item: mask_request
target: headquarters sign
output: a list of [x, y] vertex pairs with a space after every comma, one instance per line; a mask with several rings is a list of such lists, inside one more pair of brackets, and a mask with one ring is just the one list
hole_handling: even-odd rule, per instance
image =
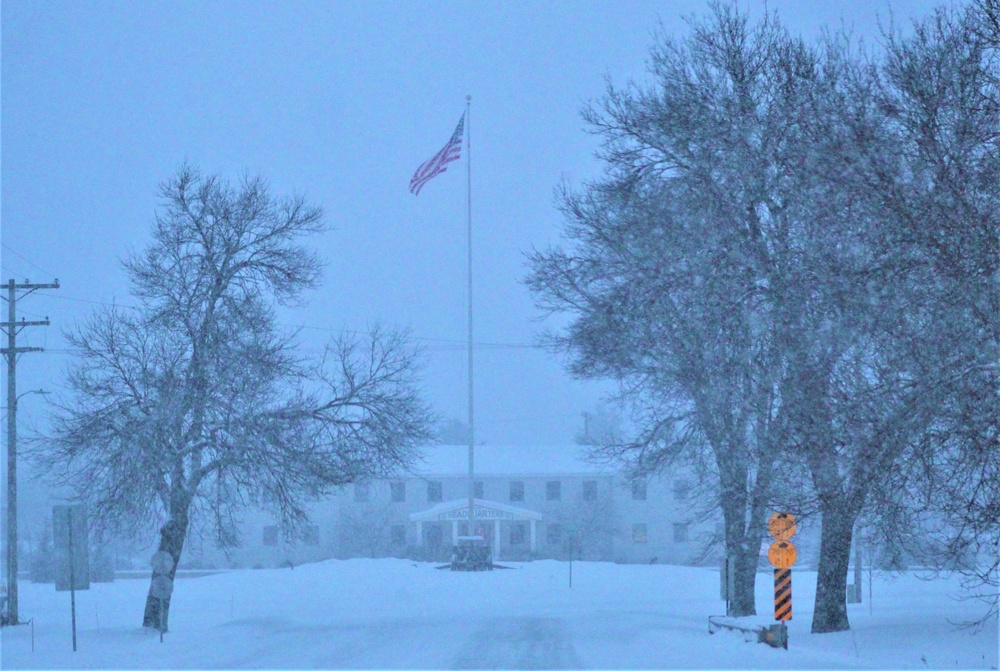
[[[475, 507], [474, 512], [474, 516], [476, 520], [513, 520], [515, 515], [511, 512], [490, 508]], [[464, 507], [453, 511], [443, 512], [438, 515], [438, 520], [443, 521], [468, 520], [468, 508]]]

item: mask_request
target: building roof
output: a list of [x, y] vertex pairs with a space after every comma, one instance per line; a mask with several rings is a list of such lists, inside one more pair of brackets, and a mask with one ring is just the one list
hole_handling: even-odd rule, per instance
[[[584, 447], [579, 445], [523, 446], [477, 445], [474, 449], [474, 474], [484, 476], [500, 476], [569, 475], [573, 474], [594, 475], [611, 475], [615, 472], [607, 466], [588, 463], [585, 459]], [[414, 474], [422, 476], [463, 476], [468, 474], [468, 445], [437, 445], [424, 448], [422, 461], [415, 464], [412, 470]]]

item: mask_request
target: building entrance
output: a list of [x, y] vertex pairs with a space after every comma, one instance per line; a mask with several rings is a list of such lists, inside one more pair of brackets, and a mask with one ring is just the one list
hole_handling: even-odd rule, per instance
[[[475, 499], [474, 519], [471, 528], [475, 536], [480, 529], [485, 542], [491, 547], [494, 561], [498, 561], [501, 548], [500, 539], [502, 525], [512, 522], [528, 522], [530, 531], [530, 548], [533, 553], [536, 549], [536, 523], [543, 518], [538, 512], [497, 502]], [[468, 499], [458, 499], [443, 502], [427, 510], [409, 515], [412, 522], [416, 522], [418, 542], [423, 542], [423, 522], [451, 522], [452, 530], [452, 546], [457, 545], [459, 536], [468, 535]]]

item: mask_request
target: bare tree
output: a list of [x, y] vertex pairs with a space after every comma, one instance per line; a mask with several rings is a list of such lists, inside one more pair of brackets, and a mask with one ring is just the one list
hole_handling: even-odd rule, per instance
[[[932, 535], [932, 481], [959, 483], [946, 466], [956, 448], [941, 433], [944, 425], [957, 432], [971, 430], [970, 416], [996, 416], [997, 378], [987, 379], [997, 360], [998, 223], [992, 204], [998, 194], [996, 78], [967, 13], [942, 10], [915, 24], [912, 38], [888, 35], [886, 53], [861, 62], [847, 51], [844, 38], [829, 42], [815, 90], [814, 112], [803, 116], [816, 151], [804, 165], [815, 178], [799, 221], [800, 261], [787, 267], [788, 290], [781, 302], [788, 335], [786, 379], [782, 385], [789, 447], [808, 467], [823, 525], [813, 632], [838, 631], [849, 627], [843, 596], [853, 527], [862, 514], [891, 543]], [[958, 398], [975, 399], [963, 421], [949, 411]], [[995, 440], [995, 433], [978, 431], [979, 448]]]
[[[292, 336], [278, 331], [272, 304], [293, 305], [305, 290], [319, 285], [320, 263], [299, 241], [322, 230], [321, 211], [298, 198], [275, 199], [261, 178], [246, 179], [236, 188], [185, 166], [161, 187], [162, 207], [156, 218], [151, 245], [123, 262], [140, 305], [136, 310], [102, 309], [68, 337], [79, 356], [69, 375], [70, 398], [64, 401], [39, 458], [90, 503], [95, 517], [119, 529], [134, 529], [151, 520], [161, 521], [159, 549], [172, 555], [176, 569], [193, 516], [210, 519], [222, 544], [233, 542], [233, 512], [250, 504], [278, 512], [286, 529], [306, 520], [304, 502], [338, 485], [386, 473], [413, 460], [417, 444], [430, 438], [432, 415], [416, 393], [417, 360], [404, 335], [376, 327], [367, 336], [335, 338], [319, 363], [302, 360], [296, 354]], [[151, 589], [142, 622], [155, 627], [162, 616]]]
[[[880, 194], [882, 241], [892, 252], [885, 267], [897, 283], [911, 286], [917, 296], [900, 335], [927, 378], [926, 393], [934, 402], [934, 416], [925, 433], [909, 445], [904, 460], [892, 471], [879, 506], [922, 526], [921, 543], [906, 545], [927, 563], [957, 567], [966, 573], [970, 591], [986, 596], [988, 607], [984, 619], [997, 613], [997, 557], [1000, 546], [1000, 494], [995, 484], [1000, 468], [1000, 218], [995, 204], [1000, 198], [1000, 62], [996, 0], [982, 0], [963, 10], [940, 10], [915, 25], [912, 36], [887, 35], [887, 57], [878, 64], [875, 97], [881, 125], [876, 140], [858, 146], [859, 172], [867, 192]], [[919, 492], [914, 496], [899, 496], [906, 491]]]
[[974, 34], [994, 49], [1000, 48], [1000, 0], [974, 0], [970, 13], [972, 18]]
[[342, 505], [338, 521], [340, 533], [340, 556], [351, 557], [362, 555], [374, 558], [387, 556], [391, 549], [391, 528], [395, 518], [393, 504], [389, 502], [369, 502], [353, 505]]
[[[737, 559], [736, 614], [753, 613], [753, 573], [766, 510], [780, 503], [822, 515], [820, 567], [812, 631], [830, 632], [848, 629], [845, 588], [853, 528], [863, 512], [874, 513], [893, 491], [883, 485], [942, 418], [939, 411], [978, 370], [995, 376], [998, 250], [995, 211], [997, 173], [995, 79], [983, 40], [973, 38], [966, 15], [939, 13], [918, 27], [913, 40], [890, 39], [884, 59], [861, 60], [842, 35], [813, 48], [789, 37], [770, 15], [754, 27], [731, 6], [713, 5], [712, 16], [682, 42], [661, 38], [652, 53], [652, 87], [610, 88], [600, 107], [585, 116], [604, 140], [605, 177], [563, 200], [569, 249], [533, 253], [529, 284], [546, 310], [571, 313], [576, 319], [550, 342], [572, 355], [571, 370], [580, 376], [613, 378], [621, 383], [621, 399], [632, 403], [640, 431], [632, 440], [600, 446], [599, 455], [625, 460], [633, 477], [655, 472], [678, 459], [709, 457], [717, 474], [727, 553]], [[809, 481], [792, 483], [795, 499], [772, 488], [777, 463]], [[967, 392], [993, 394], [996, 384], [982, 379]], [[987, 445], [994, 437], [981, 422], [980, 437]]]
[[571, 370], [580, 376], [618, 379], [622, 402], [631, 405], [639, 433], [630, 440], [605, 443], [596, 454], [624, 461], [632, 478], [660, 472], [678, 459], [710, 460], [712, 467], [697, 469], [717, 475], [727, 554], [736, 559], [736, 615], [753, 614], [756, 565], [778, 451], [779, 382], [784, 366], [774, 297], [783, 287], [782, 244], [788, 238], [787, 204], [798, 201], [802, 184], [796, 168], [802, 157], [791, 149], [800, 133], [796, 113], [811, 71], [810, 53], [782, 29], [771, 14], [755, 26], [730, 6], [713, 5], [710, 19], [692, 23], [692, 36], [679, 42], [662, 36], [652, 51], [651, 68], [655, 83], [649, 87], [610, 88], [600, 107], [585, 111], [585, 118], [604, 139], [605, 177], [579, 194], [563, 194], [570, 249], [533, 253], [529, 284], [543, 309], [572, 313], [577, 320], [550, 342], [573, 355]]
[[613, 494], [610, 488], [599, 489], [595, 500], [584, 500], [582, 496], [578, 496], [566, 505], [556, 507], [545, 515], [560, 526], [562, 537], [562, 546], [568, 559], [601, 561], [610, 559], [615, 541], [620, 532], [620, 516], [615, 508]]

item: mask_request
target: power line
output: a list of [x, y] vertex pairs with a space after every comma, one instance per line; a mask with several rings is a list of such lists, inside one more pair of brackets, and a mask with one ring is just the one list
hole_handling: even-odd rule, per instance
[[137, 310], [142, 308], [138, 306], [116, 303], [109, 303], [105, 301], [73, 297], [69, 296], [55, 295], [47, 293], [40, 293], [39, 295], [57, 299], [100, 305], [110, 307], [117, 307]]
[[[530, 349], [543, 349], [537, 345], [529, 343], [514, 343], [477, 341], [472, 344], [477, 348], [483, 350]], [[102, 301], [47, 293], [40, 293], [39, 295], [62, 300], [129, 309], [140, 309], [139, 306]], [[282, 326], [292, 328], [313, 330], [354, 335], [362, 335], [363, 331], [297, 324], [278, 324]], [[467, 342], [463, 340], [419, 336], [413, 335], [412, 339], [424, 342], [441, 343], [447, 345], [454, 345], [456, 350], [467, 348]], [[28, 259], [5, 243], [0, 242], [3, 247], [39, 271], [49, 275], [53, 275]], [[33, 316], [38, 316], [31, 313], [24, 313]]]
[[9, 246], [5, 243], [0, 242], [0, 246], [1, 246], [20, 258], [34, 268], [38, 270], [48, 276], [54, 277], [55, 275], [37, 265]]
[[[475, 341], [474, 345], [477, 349], [486, 350], [528, 349], [543, 349], [542, 347], [529, 343], [514, 343]], [[306, 330], [314, 330], [332, 333], [355, 335], [363, 335], [365, 332], [354, 329], [342, 329], [302, 324], [279, 323], [278, 326], [295, 329]], [[66, 296], [42, 293], [38, 295], [64, 300], [113, 307], [139, 310], [139, 306]], [[464, 350], [467, 346], [466, 341], [453, 339], [419, 336], [413, 335], [411, 339], [423, 342], [436, 343], [451, 346], [456, 350]]]
[[46, 316], [24, 310], [19, 310], [19, 314], [35, 317], [39, 319], [44, 319], [47, 317]]
[[22, 266], [21, 262], [5, 256], [2, 260], [2, 269], [7, 276], [19, 277], [24, 277], [31, 274], [31, 273], [27, 271], [28, 266]]
[[[474, 345], [481, 348], [514, 349], [538, 349], [538, 346], [528, 343], [509, 343], [495, 342], [475, 341]], [[362, 331], [347, 329], [337, 329], [333, 328], [300, 324], [278, 324], [282, 326], [299, 329], [310, 330], [317, 330], [338, 333], [345, 333], [355, 335], [363, 334]], [[421, 336], [412, 336], [413, 339], [428, 342], [435, 342], [450, 345], [460, 346], [463, 350], [467, 345], [467, 341], [444, 338], [440, 338]]]

